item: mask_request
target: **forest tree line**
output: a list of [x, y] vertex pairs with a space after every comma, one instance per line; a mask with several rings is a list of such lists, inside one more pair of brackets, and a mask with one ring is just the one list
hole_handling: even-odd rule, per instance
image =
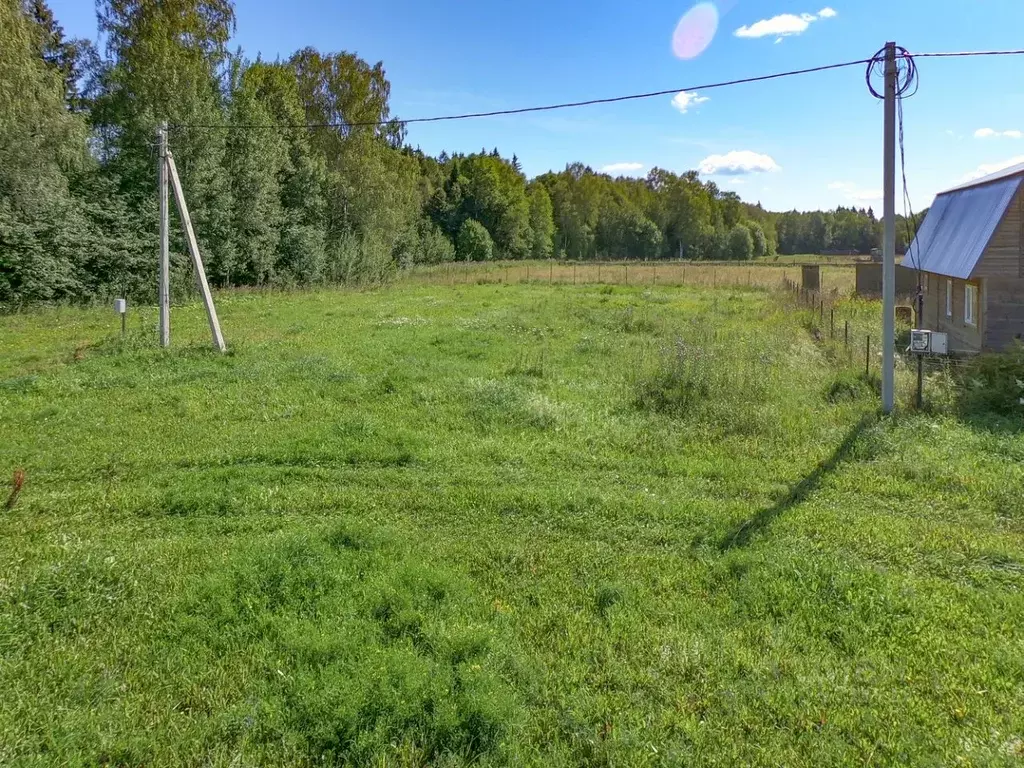
[[[382, 63], [371, 64], [350, 53], [302, 49], [284, 61], [253, 60], [229, 47], [236, 19], [232, 0], [96, 0], [103, 51], [87, 40], [68, 39], [44, 0], [0, 0], [0, 304], [11, 307], [37, 301], [78, 301], [119, 294], [150, 301], [155, 293], [157, 240], [156, 135], [161, 121], [169, 122], [169, 143], [182, 179], [211, 282], [221, 287], [382, 281], [409, 265], [457, 260], [518, 259], [747, 259], [769, 255], [835, 251], [868, 252], [880, 242], [881, 225], [870, 210], [771, 213], [697, 175], [654, 169], [644, 178], [614, 178], [577, 163], [529, 180], [517, 159], [495, 150], [430, 156], [408, 145], [404, 125], [390, 113], [390, 86]], [[181, 239], [172, 240], [172, 281], [182, 288], [193, 280]]]

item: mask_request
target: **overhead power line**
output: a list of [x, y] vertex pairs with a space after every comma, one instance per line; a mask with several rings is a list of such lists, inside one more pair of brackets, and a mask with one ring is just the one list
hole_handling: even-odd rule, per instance
[[[739, 85], [756, 83], [870, 64], [875, 58], [857, 60], [712, 83], [618, 96], [527, 107], [479, 112], [426, 117], [363, 122], [347, 122], [343, 121], [319, 123], [283, 124], [181, 124], [169, 126], [173, 129], [277, 129], [356, 128], [383, 127], [391, 125], [422, 124], [534, 113], [646, 99], [676, 94], [683, 91], [706, 91]], [[1024, 50], [993, 50], [985, 51], [912, 53], [901, 53], [899, 58], [941, 58], [1024, 55]]]
[[1019, 49], [1017, 50], [999, 50], [977, 51], [949, 52], [938, 52], [916, 53], [909, 54], [913, 58], [945, 58], [968, 57], [1010, 56], [1013, 55], [1024, 55], [1024, 50]]

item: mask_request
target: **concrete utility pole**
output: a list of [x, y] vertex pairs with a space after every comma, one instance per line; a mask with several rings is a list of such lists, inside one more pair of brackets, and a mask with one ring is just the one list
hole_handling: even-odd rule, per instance
[[885, 47], [884, 136], [883, 186], [884, 202], [883, 279], [883, 350], [882, 373], [882, 405], [884, 413], [890, 413], [894, 410], [895, 346], [895, 187], [897, 78], [896, 47], [895, 42], [888, 42]]
[[168, 189], [167, 145], [167, 123], [163, 122], [158, 131], [159, 159], [159, 181], [158, 188], [160, 228], [159, 275], [159, 323], [160, 345], [165, 348], [170, 346], [170, 314], [169, 256]]

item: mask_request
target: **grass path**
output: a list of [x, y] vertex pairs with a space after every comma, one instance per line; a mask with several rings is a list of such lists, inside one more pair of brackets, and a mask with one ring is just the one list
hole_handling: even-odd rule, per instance
[[[972, 426], [938, 414], [878, 419], [872, 394], [824, 353], [770, 295], [755, 290], [592, 286], [406, 285], [379, 292], [224, 297], [219, 307], [232, 354], [221, 359], [206, 351], [199, 307], [175, 310], [173, 351], [153, 350], [140, 330], [122, 345], [107, 312], [68, 310], [0, 319], [0, 477], [22, 466], [28, 479], [19, 503], [0, 523], [0, 764], [21, 765], [951, 765], [1019, 765], [1024, 749], [1024, 442], [1018, 425]], [[152, 325], [151, 309], [133, 327]]]

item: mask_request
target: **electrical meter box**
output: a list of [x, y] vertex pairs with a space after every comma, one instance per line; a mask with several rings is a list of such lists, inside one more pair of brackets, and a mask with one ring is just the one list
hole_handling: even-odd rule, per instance
[[944, 355], [948, 354], [948, 338], [947, 334], [926, 330], [912, 330], [911, 335], [910, 352], [923, 355], [928, 354]]

